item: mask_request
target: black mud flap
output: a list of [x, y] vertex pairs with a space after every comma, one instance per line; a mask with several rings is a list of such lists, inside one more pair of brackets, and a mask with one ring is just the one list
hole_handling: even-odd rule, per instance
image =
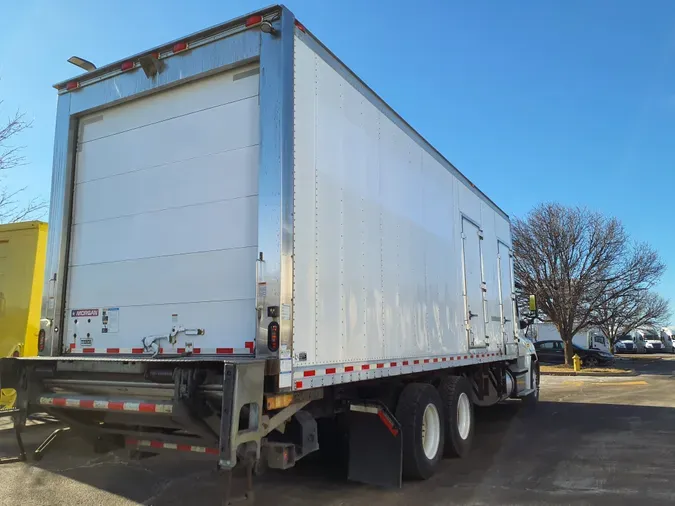
[[349, 435], [349, 457], [348, 478], [353, 481], [384, 487], [402, 487], [402, 446], [401, 427], [398, 421], [383, 404], [368, 401], [367, 403], [351, 404], [348, 417]]

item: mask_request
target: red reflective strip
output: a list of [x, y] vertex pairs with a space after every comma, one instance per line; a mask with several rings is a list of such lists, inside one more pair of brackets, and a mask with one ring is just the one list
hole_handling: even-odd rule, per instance
[[76, 344], [75, 343], [71, 343], [70, 345], [70, 349], [74, 349], [76, 348]]
[[188, 452], [192, 450], [192, 446], [190, 445], [182, 444], [178, 444], [177, 446], [177, 450], [180, 451], [188, 451]]
[[143, 348], [132, 348], [132, 354], [141, 354], [145, 351], [144, 350]]
[[438, 358], [434, 358], [433, 361], [435, 363], [439, 362], [438, 361]]
[[148, 403], [140, 403], [139, 406], [139, 412], [156, 412], [156, 404]]
[[378, 410], [378, 416], [391, 433], [393, 436], [397, 436], [398, 432], [398, 430], [394, 427], [392, 423], [382, 410]]
[[211, 448], [206, 448], [205, 451], [205, 453], [214, 455], [218, 455], [219, 453], [217, 449]]
[[313, 370], [307, 370], [303, 372], [303, 376], [306, 377], [310, 377], [315, 376], [315, 371]]
[[414, 360], [413, 363], [415, 365], [419, 364], [419, 360]]
[[443, 357], [442, 360], [444, 362], [448, 359], [445, 357]]
[[380, 368], [384, 368], [384, 363], [379, 363], [375, 366], [379, 369]]
[[352, 372], [354, 370], [354, 366], [345, 366], [345, 372]]
[[79, 402], [80, 408], [87, 409], [93, 409], [94, 407], [94, 401], [92, 400], [82, 400]]
[[429, 363], [429, 359], [424, 359], [424, 363], [427, 364], [425, 363]]
[[370, 365], [366, 364], [367, 365], [362, 365], [361, 368], [363, 370], [368, 370], [370, 369]]
[[82, 351], [82, 353], [95, 353], [95, 348], [83, 348]]
[[177, 348], [177, 352], [178, 354], [182, 354], [185, 353], [185, 348]]
[[464, 356], [464, 359], [468, 359], [469, 357], [468, 356]]
[[117, 410], [119, 411], [124, 410], [124, 403], [122, 402], [108, 402], [107, 409], [112, 410]]
[[405, 366], [409, 365], [409, 361], [405, 360], [407, 361], [403, 361], [402, 364], [404, 366]]
[[134, 62], [132, 61], [129, 61], [122, 63], [121, 67], [120, 67], [122, 71], [127, 71], [133, 68], [134, 66]]
[[57, 406], [65, 406], [66, 404], [66, 399], [64, 398], [53, 398], [52, 403], [52, 405]]
[[390, 367], [395, 367], [397, 366], [397, 362], [391, 362], [390, 365]]
[[255, 344], [254, 342], [245, 342], [245, 348], [249, 349], [250, 353], [252, 353], [254, 352]]
[[336, 372], [336, 368], [327, 368], [325, 371], [326, 374], [335, 374]]
[[296, 381], [295, 386], [296, 389], [302, 389], [303, 387], [303, 382], [301, 381]]
[[116, 354], [120, 353], [120, 349], [118, 348], [107, 348], [106, 353], [115, 354]]
[[234, 353], [234, 349], [232, 348], [216, 348], [216, 353], [219, 354], [232, 354]]
[[449, 360], [454, 361], [455, 359], [455, 357], [449, 357]]
[[155, 448], [160, 448], [158, 449], [164, 448], [164, 443], [159, 441], [150, 441], [150, 447]]

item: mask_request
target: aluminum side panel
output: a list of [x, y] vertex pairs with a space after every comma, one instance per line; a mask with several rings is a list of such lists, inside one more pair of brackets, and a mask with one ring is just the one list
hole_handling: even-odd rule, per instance
[[[487, 292], [484, 325], [501, 338], [497, 261], [497, 238], [510, 245], [509, 221], [469, 188], [369, 99], [365, 93], [346, 78], [339, 64], [317, 53], [310, 37], [299, 33], [295, 43], [295, 240], [294, 369], [315, 365], [353, 363], [468, 352], [466, 317], [463, 299], [461, 249], [461, 220], [464, 213], [479, 225], [484, 236], [482, 257], [477, 260], [483, 271]], [[501, 350], [500, 339], [489, 342], [488, 350]]]

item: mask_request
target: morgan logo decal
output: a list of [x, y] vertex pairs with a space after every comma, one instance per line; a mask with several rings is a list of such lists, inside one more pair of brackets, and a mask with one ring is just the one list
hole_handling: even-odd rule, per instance
[[72, 318], [81, 317], [97, 317], [99, 314], [99, 309], [79, 309], [75, 310], [71, 310], [71, 316]]

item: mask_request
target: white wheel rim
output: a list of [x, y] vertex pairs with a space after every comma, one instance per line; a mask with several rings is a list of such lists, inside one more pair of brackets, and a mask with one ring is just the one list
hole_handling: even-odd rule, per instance
[[462, 440], [466, 440], [469, 435], [471, 427], [471, 406], [469, 398], [466, 393], [461, 393], [458, 399], [457, 408], [457, 423], [459, 435]]
[[431, 404], [428, 404], [425, 409], [423, 416], [422, 427], [422, 443], [425, 456], [430, 460], [435, 458], [439, 450], [441, 423], [439, 413], [435, 405]]

